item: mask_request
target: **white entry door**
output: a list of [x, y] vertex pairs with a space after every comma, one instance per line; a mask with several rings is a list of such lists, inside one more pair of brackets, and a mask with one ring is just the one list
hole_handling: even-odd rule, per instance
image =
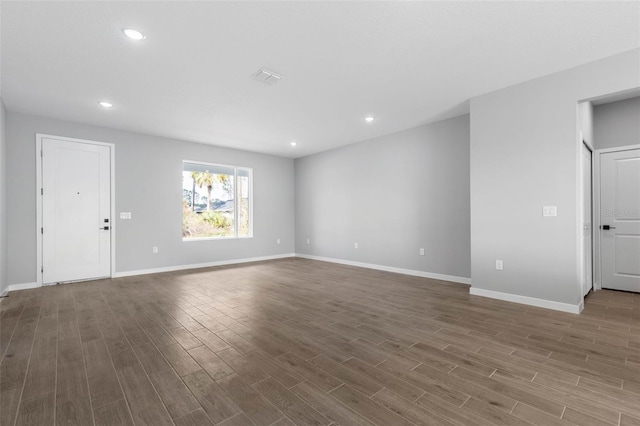
[[110, 276], [111, 266], [111, 167], [110, 162], [111, 155], [109, 146], [47, 138], [42, 138], [42, 145], [42, 270], [43, 284], [90, 279]]
[[583, 189], [582, 201], [583, 199], [582, 212], [583, 265], [582, 278], [582, 291], [584, 297], [593, 287], [592, 235], [592, 152], [584, 143], [582, 146], [582, 181]]
[[640, 149], [600, 154], [601, 186], [600, 190], [601, 204], [600, 218], [601, 225], [600, 229], [601, 253], [602, 287], [612, 289], [640, 292]]

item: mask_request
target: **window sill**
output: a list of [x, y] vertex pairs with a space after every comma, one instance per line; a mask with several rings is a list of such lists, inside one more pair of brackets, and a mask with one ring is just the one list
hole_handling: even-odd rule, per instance
[[252, 239], [253, 238], [252, 234], [251, 236], [237, 237], [203, 237], [185, 238], [183, 237], [182, 241], [185, 242], [208, 241], [216, 241], [231, 240], [235, 240]]

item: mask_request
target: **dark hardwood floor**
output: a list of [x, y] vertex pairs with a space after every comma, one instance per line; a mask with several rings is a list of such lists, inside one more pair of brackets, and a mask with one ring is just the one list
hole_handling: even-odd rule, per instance
[[588, 296], [583, 314], [572, 315], [468, 295], [468, 286], [302, 259], [286, 260], [71, 284], [14, 292], [0, 302], [0, 425], [263, 425], [570, 425], [640, 425], [640, 295], [602, 290]]

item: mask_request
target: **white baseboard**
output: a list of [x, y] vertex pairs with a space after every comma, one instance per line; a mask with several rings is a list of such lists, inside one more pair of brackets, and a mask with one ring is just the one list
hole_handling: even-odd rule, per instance
[[[173, 266], [130, 271], [116, 272], [113, 277], [114, 278], [178, 271], [182, 270], [203, 268], [238, 264], [295, 257], [341, 264], [402, 274], [458, 283], [469, 285], [472, 283], [470, 278], [439, 274], [422, 271], [412, 270], [381, 265], [337, 259], [304, 254], [289, 253], [277, 255], [220, 261], [194, 264], [178, 265]], [[13, 284], [8, 287], [7, 292], [42, 287], [35, 283]]]
[[[118, 272], [114, 275], [114, 278], [157, 273], [237, 264], [261, 261], [295, 257], [341, 264], [414, 276], [471, 285], [471, 278], [447, 275], [360, 262], [296, 253], [288, 253], [288, 254], [238, 259], [204, 263], [173, 266], [141, 270]], [[473, 295], [544, 308], [575, 314], [579, 314], [584, 308], [583, 302], [576, 305], [517, 295], [470, 287], [469, 292]], [[7, 290], [0, 295], [4, 296], [10, 292], [41, 287], [37, 282], [14, 284], [8, 286]]]
[[583, 301], [576, 305], [525, 296], [517, 295], [482, 289], [471, 287], [469, 291], [471, 295], [473, 295], [495, 299], [522, 304], [549, 309], [575, 314], [580, 314], [584, 307]]
[[197, 264], [177, 265], [173, 266], [131, 271], [116, 272], [113, 278], [160, 273], [165, 272], [170, 272], [190, 269], [194, 269], [229, 265], [261, 261], [295, 257], [294, 253], [268, 256], [249, 258], [237, 259], [221, 261], [202, 263]]
[[31, 289], [40, 287], [42, 286], [35, 282], [30, 282], [32, 283], [13, 284], [9, 285], [6, 291], [9, 292], [21, 290]]
[[316, 260], [353, 266], [390, 272], [439, 280], [471, 285], [471, 280], [470, 278], [447, 275], [415, 270], [406, 269], [382, 265], [359, 262], [318, 256], [305, 254], [296, 253], [296, 257], [314, 260]]

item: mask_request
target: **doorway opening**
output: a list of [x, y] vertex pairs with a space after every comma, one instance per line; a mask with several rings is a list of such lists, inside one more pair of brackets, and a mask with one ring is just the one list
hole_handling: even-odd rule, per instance
[[640, 292], [640, 127], [638, 120], [640, 113], [640, 88], [592, 100], [593, 108], [593, 131], [594, 139], [593, 166], [593, 208], [594, 266], [594, 288]]

